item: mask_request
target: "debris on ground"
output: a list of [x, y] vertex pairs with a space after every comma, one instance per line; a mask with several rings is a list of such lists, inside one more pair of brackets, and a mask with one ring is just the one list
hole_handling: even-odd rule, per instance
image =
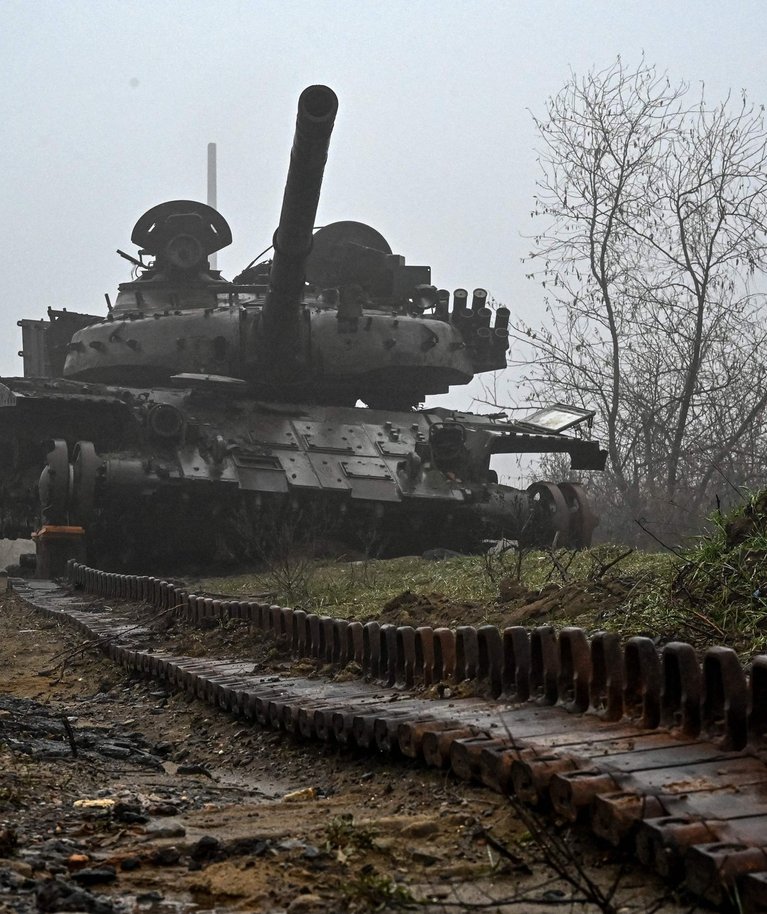
[[[0, 660], [4, 673], [0, 702], [0, 909], [18, 914], [73, 911], [113, 914], [270, 911], [361, 912], [416, 904], [425, 914], [473, 908], [539, 914], [552, 908], [544, 893], [558, 890], [574, 914], [598, 914], [595, 905], [577, 898], [572, 888], [554, 873], [505, 799], [439, 772], [323, 744], [297, 743], [281, 734], [238, 721], [184, 694], [173, 694], [115, 667], [95, 649], [80, 650], [77, 631], [33, 613], [11, 595], [0, 597]], [[608, 887], [625, 865], [618, 889], [625, 914], [639, 914], [668, 891], [656, 878], [581, 834], [562, 832], [577, 861]], [[219, 631], [198, 632], [200, 652], [222, 648]], [[157, 647], [170, 645], [168, 631], [157, 634]], [[249, 632], [240, 626], [236, 633], [245, 650]], [[78, 750], [74, 756], [65, 718]], [[683, 911], [669, 901], [663, 911]]]

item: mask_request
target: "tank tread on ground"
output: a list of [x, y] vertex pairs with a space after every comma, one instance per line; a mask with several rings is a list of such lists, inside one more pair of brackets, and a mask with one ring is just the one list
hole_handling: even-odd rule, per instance
[[[767, 910], [767, 655], [755, 656], [746, 673], [733, 649], [713, 645], [699, 658], [691, 645], [674, 641], [660, 648], [647, 636], [622, 640], [614, 633], [587, 634], [580, 628], [469, 626], [439, 628], [337, 619], [255, 601], [192, 593], [184, 586], [149, 576], [108, 573], [70, 561], [67, 568], [68, 589], [49, 581], [13, 581], [20, 597], [55, 620], [68, 619], [124, 669], [155, 679], [259, 725], [281, 729], [294, 736], [396, 755], [449, 770], [571, 823], [589, 824], [595, 835], [630, 852], [671, 882], [721, 910], [753, 914]], [[257, 632], [273, 637], [292, 655], [317, 667], [313, 676], [276, 675], [254, 656], [236, 658], [168, 654], [155, 625], [159, 613], [193, 629], [238, 620], [245, 639]], [[99, 596], [98, 609], [82, 600], [87, 593]]]

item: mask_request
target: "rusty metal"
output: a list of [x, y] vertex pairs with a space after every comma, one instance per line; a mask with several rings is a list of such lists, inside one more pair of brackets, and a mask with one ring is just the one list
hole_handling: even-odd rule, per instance
[[715, 905], [720, 906], [727, 902], [733, 902], [737, 897], [736, 885], [748, 874], [767, 871], [767, 852], [761, 847], [749, 846], [736, 841], [707, 843], [689, 846], [685, 858], [685, 871], [687, 884], [692, 892]]
[[380, 638], [380, 679], [388, 686], [393, 686], [396, 680], [397, 666], [397, 626], [386, 623], [381, 625], [379, 630]]
[[395, 684], [402, 688], [411, 688], [415, 685], [417, 665], [416, 632], [412, 626], [398, 626], [396, 633], [396, 647], [397, 655], [395, 667]]
[[425, 729], [421, 739], [421, 749], [425, 762], [432, 767], [443, 768], [449, 763], [452, 744], [456, 740], [473, 738], [477, 732], [477, 728], [470, 726], [459, 726], [455, 728], [440, 730]]
[[476, 679], [479, 662], [479, 652], [477, 630], [474, 626], [458, 626], [455, 631], [455, 644], [456, 656], [454, 677], [458, 682]]
[[739, 882], [740, 897], [743, 910], [747, 912], [767, 911], [767, 873], [752, 873], [744, 876]]
[[559, 693], [559, 655], [556, 631], [552, 626], [542, 626], [532, 630], [530, 634], [530, 668], [529, 681], [531, 696], [547, 704], [556, 704]]
[[434, 631], [431, 626], [421, 626], [416, 629], [415, 649], [416, 655], [416, 668], [420, 670], [424, 686], [431, 686], [434, 680], [435, 670]]
[[589, 708], [590, 700], [591, 664], [590, 646], [584, 630], [576, 628], [564, 628], [558, 635], [559, 653], [558, 700], [569, 711], [584, 712]]
[[399, 747], [402, 754], [411, 758], [421, 757], [423, 741], [426, 734], [458, 729], [458, 724], [454, 717], [448, 717], [444, 720], [440, 720], [434, 717], [427, 717], [414, 720], [400, 721], [398, 728], [398, 735]]
[[509, 748], [513, 741], [506, 737], [492, 737], [485, 734], [472, 737], [453, 740], [450, 749], [449, 759], [452, 770], [459, 777], [465, 780], [481, 780], [481, 753], [488, 749], [503, 750]]
[[625, 669], [624, 692], [624, 709], [629, 716], [635, 719], [638, 726], [648, 728], [655, 728], [660, 720], [660, 698], [662, 679], [658, 655], [652, 640], [645, 637], [630, 638], [625, 647], [624, 661]]
[[719, 840], [715, 824], [706, 820], [669, 816], [644, 819], [640, 824], [636, 839], [636, 853], [641, 862], [656, 869], [659, 873], [667, 878], [679, 878], [681, 874], [683, 855], [690, 846]]
[[484, 625], [477, 628], [477, 679], [485, 688], [492, 699], [500, 696], [503, 690], [504, 655], [502, 634], [496, 626], [490, 625]]
[[663, 815], [666, 811], [658, 797], [629, 791], [619, 791], [615, 793], [599, 794], [595, 797], [591, 812], [591, 827], [595, 834], [617, 847], [634, 834], [639, 823], [646, 819]]
[[732, 649], [724, 647], [711, 647], [706, 652], [703, 663], [704, 694], [701, 711], [703, 725], [709, 738], [716, 740], [724, 747], [739, 749], [744, 747], [748, 740], [748, 688], [745, 675], [737, 656]]
[[749, 742], [757, 748], [763, 748], [767, 739], [767, 655], [763, 655], [753, 658], [750, 674], [750, 714], [748, 724]]
[[623, 688], [624, 684], [623, 651], [618, 635], [610, 632], [597, 632], [591, 639], [591, 680], [589, 684], [589, 700], [591, 709], [604, 720], [611, 721], [620, 720], [623, 715]]
[[437, 681], [453, 679], [456, 666], [456, 639], [455, 632], [447, 628], [436, 628], [433, 633], [433, 648], [434, 652], [433, 675], [434, 680]]
[[534, 754], [534, 751], [529, 749], [511, 748], [494, 745], [483, 747], [480, 753], [479, 780], [486, 786], [502, 794], [509, 794], [513, 793], [512, 770], [514, 762], [526, 753]]
[[[438, 629], [352, 623], [309, 616], [289, 609], [191, 594], [166, 581], [105, 574], [70, 561], [68, 572], [72, 586], [102, 594], [146, 593], [156, 606], [167, 606], [191, 625], [208, 625], [217, 618], [240, 618], [266, 637], [282, 637], [296, 654], [336, 668], [354, 655], [369, 679], [344, 682], [259, 675], [250, 663], [179, 657], [143, 650], [142, 632], [125, 607], [94, 614], [81, 611], [76, 600], [44, 581], [17, 584], [26, 599], [53, 615], [63, 615], [92, 637], [97, 635], [111, 659], [142, 675], [156, 677], [234, 714], [297, 734], [422, 760], [544, 808], [550, 806], [564, 820], [588, 822], [595, 833], [616, 845], [632, 846], [639, 859], [718, 906], [737, 895], [747, 914], [763, 910], [767, 877], [767, 768], [762, 754], [766, 720], [758, 705], [767, 684], [767, 658], [755, 658], [748, 677], [725, 648], [709, 649], [700, 664], [687, 644], [669, 644], [659, 654], [647, 639], [632, 639], [624, 645], [604, 632], [588, 639], [580, 629], [493, 630], [491, 626]], [[499, 699], [453, 698], [453, 687], [469, 675], [481, 694], [501, 690]]]
[[661, 695], [661, 722], [670, 729], [678, 729], [681, 735], [695, 737], [700, 733], [701, 719], [702, 678], [695, 650], [688, 644], [673, 642], [665, 646], [662, 653], [663, 675], [663, 687]]
[[549, 798], [554, 809], [562, 818], [575, 823], [583, 813], [587, 812], [596, 796], [603, 793], [613, 793], [620, 788], [620, 784], [608, 773], [598, 768], [572, 770], [554, 774], [549, 783]]
[[503, 633], [504, 659], [502, 697], [517, 700], [521, 702], [527, 701], [530, 695], [530, 675], [531, 655], [529, 635], [525, 628], [518, 626], [505, 629]]
[[578, 766], [576, 761], [568, 756], [556, 754], [536, 754], [529, 750], [526, 757], [521, 756], [512, 761], [511, 770], [511, 781], [515, 795], [530, 805], [539, 805], [543, 799], [548, 797], [548, 790], [552, 779], [555, 774], [575, 770]]

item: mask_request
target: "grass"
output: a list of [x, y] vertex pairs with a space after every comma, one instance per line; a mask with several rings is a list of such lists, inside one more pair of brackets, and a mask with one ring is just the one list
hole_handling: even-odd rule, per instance
[[685, 555], [672, 584], [674, 601], [687, 606], [703, 632], [716, 638], [729, 637], [736, 633], [741, 641], [762, 651], [767, 645], [767, 490], [749, 497], [734, 511], [725, 516], [717, 512], [710, 519], [710, 530]]
[[701, 647], [714, 643], [733, 647], [745, 658], [767, 649], [767, 490], [748, 497], [734, 510], [726, 515], [716, 512], [709, 519], [708, 530], [669, 563], [668, 572], [651, 587], [639, 590], [622, 608], [628, 622], [639, 620], [651, 631], [658, 633], [662, 639], [673, 636]]
[[[385, 560], [374, 559], [358, 562], [316, 561], [298, 557], [293, 561], [302, 571], [297, 570], [288, 578], [283, 567], [277, 571], [273, 568], [247, 575], [210, 579], [203, 582], [206, 589], [240, 597], [266, 592], [274, 603], [284, 603], [313, 612], [351, 619], [364, 619], [377, 617], [383, 605], [405, 591], [446, 593], [455, 601], [491, 601], [497, 594], [497, 588], [485, 573], [482, 560], [476, 557], [454, 558], [439, 562], [426, 561], [418, 557], [408, 557]], [[300, 578], [303, 583], [299, 589], [293, 582]]]
[[[730, 645], [745, 656], [767, 649], [767, 492], [752, 496], [731, 515], [713, 514], [708, 532], [678, 554], [629, 551], [619, 546], [603, 545], [575, 553], [549, 550], [490, 556], [459, 556], [433, 562], [419, 557], [359, 561], [313, 560], [299, 554], [285, 555], [259, 572], [202, 581], [204, 589], [236, 598], [256, 598], [329, 616], [363, 621], [388, 615], [388, 621], [416, 624], [516, 624], [525, 607], [539, 600], [544, 611], [526, 618], [522, 624], [580, 625], [590, 631], [601, 629], [616, 631], [625, 636], [647, 634], [660, 643], [670, 640], [687, 640], [701, 648], [713, 643]], [[393, 606], [420, 600], [420, 616], [411, 620], [391, 615]], [[516, 587], [510, 597], [509, 581]]]
[[[314, 561], [299, 557], [293, 559], [294, 567], [288, 573], [285, 560], [276, 571], [273, 567], [249, 574], [205, 580], [202, 585], [206, 590], [239, 598], [259, 598], [320, 614], [362, 621], [379, 617], [386, 604], [406, 593], [431, 595], [455, 610], [455, 618], [443, 622], [465, 622], [470, 615], [475, 623], [500, 621], [504, 608], [499, 599], [502, 581], [519, 577], [527, 593], [535, 593], [544, 588], [554, 591], [568, 584], [593, 581], [603, 566], [625, 551], [614, 547], [602, 546], [577, 553], [533, 551], [524, 554], [519, 568], [515, 556], [464, 556], [435, 561], [414, 557], [356, 562]], [[669, 556], [632, 553], [615, 566], [621, 580], [642, 583], [652, 582], [668, 574]]]
[[[412, 556], [385, 560], [374, 559], [354, 562], [315, 560], [295, 556], [293, 572], [271, 568], [247, 574], [207, 579], [202, 583], [206, 590], [241, 598], [267, 597], [277, 603], [287, 603], [309, 611], [353, 619], [377, 617], [383, 604], [405, 591], [442, 593], [458, 603], [490, 603], [498, 599], [499, 583], [503, 578], [516, 575], [515, 557], [464, 556], [432, 561]], [[549, 553], [537, 550], [524, 553], [520, 579], [528, 589], [538, 589], [550, 583], [564, 583]], [[566, 571], [568, 580], [587, 580], [595, 575], [601, 566], [623, 550], [618, 547], [601, 546], [576, 553]], [[633, 553], [621, 562], [618, 569], [622, 576], [654, 578], [667, 573], [674, 557], [655, 553]], [[561, 551], [553, 557], [563, 561], [571, 555]]]

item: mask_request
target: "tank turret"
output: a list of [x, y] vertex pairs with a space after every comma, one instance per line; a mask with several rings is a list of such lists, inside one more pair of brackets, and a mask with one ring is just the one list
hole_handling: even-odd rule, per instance
[[124, 384], [167, 384], [175, 374], [213, 375], [243, 379], [260, 398], [352, 406], [359, 400], [375, 408], [412, 408], [429, 395], [447, 392], [451, 386], [467, 383], [479, 372], [504, 368], [508, 341], [508, 309], [490, 310], [485, 289], [476, 289], [471, 297], [461, 288], [451, 294], [432, 285], [430, 267], [407, 264], [374, 228], [356, 221], [335, 222], [313, 232], [327, 152], [338, 104], [335, 92], [324, 86], [311, 86], [299, 98], [294, 141], [272, 259], [246, 268], [230, 283], [209, 266], [208, 256], [231, 242], [231, 232], [225, 219], [209, 206], [191, 201], [169, 201], [147, 211], [135, 225], [131, 238], [140, 248], [137, 259], [124, 254], [142, 273], [134, 280], [121, 284], [115, 305], [106, 319], [90, 324], [71, 338], [63, 372], [66, 378]]
[[153, 207], [138, 220], [132, 234], [138, 256], [118, 252], [135, 266], [136, 276], [121, 285], [106, 317], [49, 309], [49, 321], [22, 321], [26, 377], [0, 383], [0, 527], [5, 536], [27, 535], [36, 523], [86, 528], [91, 560], [112, 563], [211, 556], [258, 557], [266, 541], [291, 530], [343, 540], [375, 553], [404, 553], [437, 546], [475, 550], [485, 538], [575, 546], [588, 545], [596, 521], [583, 488], [573, 482], [539, 482], [524, 490], [501, 484], [490, 461], [497, 454], [564, 453], [575, 470], [603, 468], [606, 454], [589, 434], [593, 411], [560, 403], [518, 420], [438, 409], [415, 409], [426, 397], [469, 382], [478, 373], [506, 367], [509, 309], [491, 306], [485, 289], [448, 291], [433, 284], [429, 266], [408, 264], [373, 227], [354, 221], [335, 222], [314, 231], [325, 161], [339, 102], [330, 88], [311, 85], [299, 98], [294, 142], [272, 258], [250, 264], [230, 282], [211, 266], [210, 256], [231, 242], [230, 226], [214, 208], [191, 200], [172, 200]]

